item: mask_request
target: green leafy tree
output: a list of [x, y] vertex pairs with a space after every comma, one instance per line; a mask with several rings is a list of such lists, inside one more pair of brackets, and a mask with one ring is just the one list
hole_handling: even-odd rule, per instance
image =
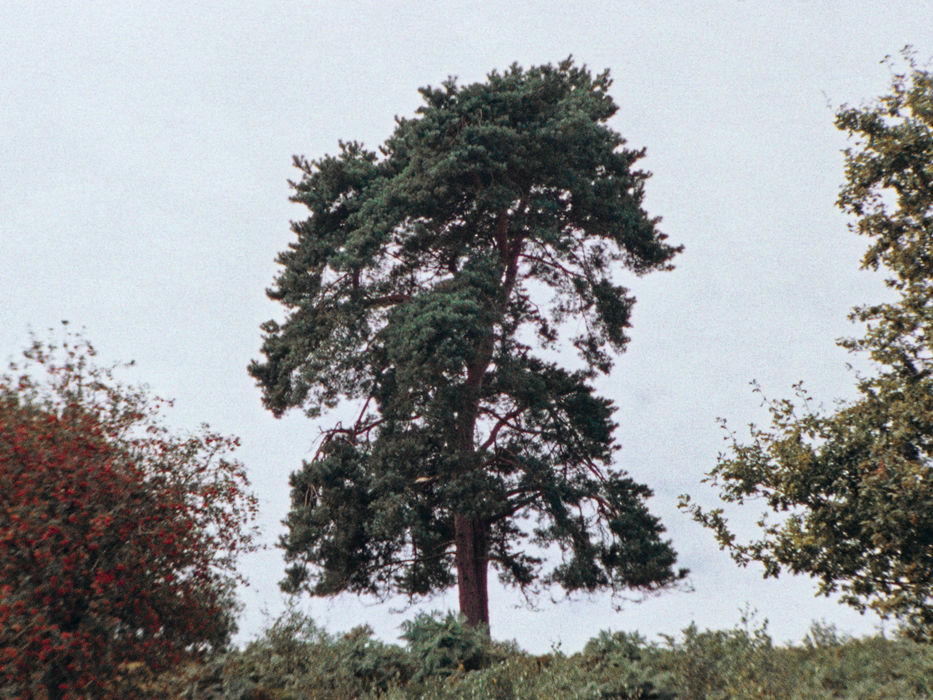
[[762, 538], [747, 544], [739, 544], [719, 509], [705, 512], [684, 497], [684, 505], [700, 522], [712, 528], [721, 544], [742, 566], [753, 560], [764, 564], [766, 577], [782, 572], [805, 573], [819, 580], [819, 592], [826, 595], [841, 590], [843, 601], [863, 611], [869, 606], [884, 616], [897, 616], [918, 630], [933, 624], [933, 522], [933, 331], [933, 74], [918, 69], [908, 53], [910, 74], [894, 74], [892, 93], [864, 108], [840, 108], [835, 125], [856, 141], [846, 152], [846, 178], [837, 206], [857, 218], [853, 230], [872, 239], [862, 267], [890, 271], [887, 285], [899, 295], [895, 301], [855, 309], [850, 318], [867, 324], [864, 337], [839, 341], [848, 350], [869, 355], [876, 369], [858, 379], [859, 398], [829, 414], [817, 409], [799, 384], [797, 405], [789, 400], [769, 402], [772, 424], [767, 430], [752, 426], [752, 441], [746, 445], [735, 440], [709, 476], [728, 503], [762, 498], [768, 510], [785, 516], [777, 521], [761, 520]]
[[[401, 119], [378, 155], [355, 143], [342, 144], [339, 156], [294, 161], [303, 174], [292, 199], [310, 208], [310, 219], [292, 224], [298, 240], [277, 259], [284, 268], [268, 295], [288, 309], [286, 321], [264, 323], [263, 361], [249, 366], [275, 416], [300, 406], [313, 418], [342, 401], [356, 402], [357, 420], [327, 429], [315, 458], [291, 477], [292, 507], [281, 544], [290, 563], [284, 589], [328, 596], [343, 591], [381, 595], [400, 592], [414, 599], [458, 584], [461, 610], [470, 624], [488, 624], [487, 569], [491, 561], [503, 581], [527, 592], [542, 584], [577, 591], [636, 589], [644, 593], [669, 587], [686, 574], [672, 570], [676, 555], [644, 503], [652, 492], [613, 468], [612, 403], [594, 394], [590, 379], [611, 369], [612, 353], [624, 350], [633, 298], [612, 277], [621, 268], [638, 274], [669, 269], [676, 252], [641, 207], [646, 173], [633, 168], [643, 153], [623, 148], [624, 140], [604, 124], [615, 112], [608, 73], [595, 76], [569, 59], [559, 65], [490, 73], [487, 82], [460, 87], [454, 80], [420, 90], [425, 102], [413, 119]], [[557, 352], [559, 326], [566, 320], [578, 331], [572, 342], [583, 360], [573, 372], [532, 353], [535, 347]], [[525, 550], [528, 544], [559, 549], [561, 562], [546, 572], [544, 561]]]
[[176, 438], [157, 420], [160, 404], [140, 389], [122, 386], [113, 379], [111, 369], [92, 365], [93, 347], [70, 336], [59, 349], [37, 341], [0, 381], [0, 698], [63, 700], [67, 698], [134, 698], [140, 688], [132, 671], [142, 669], [157, 672], [170, 668], [182, 657], [225, 645], [235, 627], [236, 602], [233, 596], [236, 557], [255, 548], [250, 522], [255, 516], [256, 499], [246, 492], [247, 482], [241, 465], [226, 457], [237, 441], [209, 432]]

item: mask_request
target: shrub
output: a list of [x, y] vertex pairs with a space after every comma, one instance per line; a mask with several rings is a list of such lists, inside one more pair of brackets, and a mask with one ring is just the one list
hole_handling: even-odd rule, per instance
[[370, 694], [381, 694], [393, 686], [406, 683], [412, 675], [413, 668], [407, 653], [398, 646], [385, 644], [373, 638], [371, 627], [359, 627], [342, 636], [334, 637], [321, 630], [309, 617], [290, 609], [272, 623], [260, 638], [250, 643], [244, 650], [231, 652], [214, 662], [214, 669], [219, 668], [219, 673], [210, 668], [201, 671], [200, 676], [214, 679], [222, 685], [224, 698], [232, 697], [243, 690], [251, 689], [275, 700], [348, 700]]
[[[570, 657], [558, 652], [537, 657], [521, 652], [516, 646], [462, 634], [462, 622], [452, 616], [420, 615], [404, 626], [411, 640], [409, 651], [373, 640], [369, 628], [363, 627], [342, 636], [330, 636], [303, 615], [288, 612], [243, 651], [233, 651], [203, 666], [189, 678], [188, 690], [163, 696], [191, 700], [501, 700], [868, 700], [929, 700], [933, 695], [933, 646], [878, 636], [862, 639], [842, 637], [832, 628], [815, 625], [801, 646], [774, 646], [765, 624], [754, 626], [747, 615], [742, 626], [723, 631], [700, 631], [691, 624], [678, 639], [668, 638], [665, 645], [649, 643], [635, 633], [602, 632], [588, 642], [583, 651]], [[448, 650], [458, 647], [470, 651], [461, 658], [483, 659], [470, 671]], [[488, 649], [485, 658], [476, 649]]]
[[455, 673], [482, 669], [517, 652], [517, 647], [513, 644], [493, 642], [484, 626], [469, 625], [462, 615], [458, 616], [450, 612], [444, 618], [438, 611], [431, 614], [421, 613], [412, 620], [402, 624], [403, 633], [401, 637], [408, 643], [408, 649], [418, 667], [414, 679], [418, 681], [428, 678], [446, 677]]
[[585, 646], [580, 659], [582, 667], [589, 672], [591, 681], [598, 690], [601, 698], [642, 698], [654, 700], [666, 700], [676, 697], [671, 688], [673, 681], [671, 675], [660, 669], [660, 651], [656, 645], [648, 645], [643, 637], [635, 633], [601, 631], [598, 636], [591, 639]]
[[906, 639], [887, 639], [879, 635], [858, 639], [838, 635], [833, 627], [814, 626], [798, 653], [802, 658], [798, 675], [800, 683], [800, 697], [813, 698], [897, 698], [901, 700], [927, 700], [933, 697], [933, 647]]
[[745, 612], [741, 626], [731, 630], [700, 632], [693, 623], [683, 631], [683, 641], [678, 642], [667, 636], [669, 651], [664, 666], [671, 673], [676, 697], [685, 700], [751, 700], [794, 697], [793, 690], [798, 680], [793, 653], [783, 648], [776, 648], [767, 630], [767, 620], [756, 627], [752, 626], [753, 613]]
[[237, 556], [254, 548], [255, 531], [247, 526], [255, 516], [256, 500], [246, 493], [247, 481], [241, 465], [225, 458], [238, 442], [203, 429], [199, 435], [175, 437], [157, 421], [161, 403], [141, 389], [123, 386], [113, 379], [113, 369], [93, 366], [94, 350], [85, 340], [68, 335], [60, 348], [34, 340], [21, 365], [11, 364], [10, 373], [0, 378], [0, 698], [133, 698], [139, 689], [128, 669], [164, 670], [185, 656], [224, 646], [235, 628], [234, 567]]

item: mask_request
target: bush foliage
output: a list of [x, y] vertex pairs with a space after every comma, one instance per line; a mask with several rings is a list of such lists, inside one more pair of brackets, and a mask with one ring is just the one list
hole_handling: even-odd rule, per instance
[[235, 559], [255, 547], [249, 524], [255, 513], [256, 500], [246, 492], [247, 482], [242, 465], [225, 457], [237, 442], [208, 431], [185, 437], [172, 436], [157, 420], [160, 403], [142, 390], [119, 385], [110, 369], [93, 366], [94, 349], [82, 339], [69, 336], [60, 348], [36, 341], [19, 364], [0, 377], [0, 698], [63, 700], [67, 698], [133, 698], [138, 691], [137, 671], [171, 668], [183, 657], [224, 647], [235, 627]]
[[523, 652], [513, 643], [497, 643], [453, 615], [420, 615], [403, 626], [404, 647], [379, 642], [365, 626], [341, 636], [328, 635], [305, 616], [291, 611], [273, 623], [261, 638], [242, 649], [225, 653], [177, 678], [172, 696], [194, 700], [462, 700], [780, 700], [878, 699], [919, 700], [933, 697], [933, 648], [902, 636], [855, 639], [842, 636], [832, 627], [814, 625], [801, 645], [775, 645], [765, 623], [756, 626], [748, 619], [732, 630], [702, 631], [692, 625], [676, 637], [663, 637], [661, 642], [650, 642], [636, 633], [602, 631], [572, 656], [557, 652], [537, 657]]

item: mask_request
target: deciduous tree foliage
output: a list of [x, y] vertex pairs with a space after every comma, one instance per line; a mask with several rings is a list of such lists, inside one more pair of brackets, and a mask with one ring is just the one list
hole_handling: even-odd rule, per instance
[[911, 72], [894, 76], [892, 92], [868, 107], [839, 109], [835, 125], [855, 139], [855, 146], [846, 151], [846, 178], [837, 206], [857, 218], [853, 230], [872, 239], [862, 267], [889, 270], [888, 286], [899, 294], [896, 301], [854, 309], [852, 319], [868, 324], [865, 337], [840, 341], [842, 346], [873, 359], [876, 370], [858, 380], [859, 399], [839, 406], [833, 414], [817, 410], [799, 386], [800, 406], [789, 400], [771, 402], [772, 425], [767, 429], [752, 428], [751, 444], [736, 441], [709, 475], [727, 503], [762, 498], [769, 510], [786, 516], [771, 524], [762, 519], [762, 539], [739, 545], [719, 509], [706, 512], [685, 500], [696, 519], [715, 530], [718, 540], [740, 564], [761, 561], [768, 577], [785, 570], [818, 578], [820, 594], [841, 591], [843, 601], [861, 610], [871, 607], [883, 615], [901, 618], [917, 631], [933, 624], [933, 477], [933, 173], [933, 76], [910, 61]]
[[178, 662], [180, 656], [225, 644], [234, 627], [235, 601], [232, 596], [237, 555], [255, 548], [249, 523], [255, 515], [256, 500], [244, 490], [248, 485], [241, 465], [225, 457], [237, 443], [207, 430], [189, 437], [175, 437], [156, 421], [160, 402], [114, 381], [111, 369], [92, 366], [93, 348], [70, 335], [60, 349], [37, 342], [26, 353], [26, 360], [0, 379], [0, 698], [136, 698], [132, 685], [118, 682], [136, 662], [158, 672]]
[[[291, 477], [292, 507], [282, 542], [290, 567], [284, 589], [328, 596], [343, 591], [381, 595], [399, 592], [415, 598], [458, 584], [461, 609], [471, 624], [488, 623], [486, 569], [491, 561], [502, 581], [530, 592], [539, 583], [576, 591], [636, 589], [645, 592], [669, 587], [686, 573], [672, 570], [676, 555], [644, 503], [651, 491], [613, 468], [613, 403], [594, 394], [590, 381], [597, 372], [610, 372], [612, 353], [624, 350], [633, 298], [613, 278], [622, 269], [639, 274], [669, 269], [676, 252], [641, 206], [646, 173], [634, 168], [643, 152], [630, 150], [606, 122], [616, 113], [607, 72], [597, 76], [567, 60], [559, 65], [490, 73], [486, 82], [461, 87], [453, 80], [420, 91], [426, 103], [412, 119], [398, 119], [396, 130], [376, 154], [355, 143], [341, 144], [341, 153], [314, 161], [295, 158], [303, 174], [292, 199], [309, 207], [311, 218], [292, 224], [298, 240], [278, 257], [283, 269], [268, 295], [287, 309], [286, 321], [265, 323], [264, 360], [249, 367], [264, 392], [264, 404], [277, 415], [300, 406], [313, 418], [342, 401], [356, 402], [357, 418], [326, 430], [316, 456]], [[574, 372], [557, 364], [558, 328], [567, 321], [582, 362]], [[554, 547], [558, 563], [550, 569], [527, 546]]]

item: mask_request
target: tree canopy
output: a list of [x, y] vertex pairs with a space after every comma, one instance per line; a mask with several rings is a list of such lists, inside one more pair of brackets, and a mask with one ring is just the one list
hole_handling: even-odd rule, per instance
[[[634, 297], [614, 278], [622, 269], [638, 275], [669, 268], [678, 251], [641, 207], [647, 173], [635, 168], [644, 151], [626, 149], [622, 137], [605, 124], [616, 112], [608, 72], [595, 76], [569, 59], [560, 64], [490, 73], [487, 81], [460, 87], [454, 79], [420, 90], [425, 102], [414, 118], [399, 118], [393, 134], [376, 153], [355, 142], [341, 143], [339, 154], [312, 161], [295, 157], [302, 175], [292, 200], [308, 206], [311, 216], [291, 226], [298, 239], [277, 260], [283, 267], [268, 295], [287, 309], [285, 321], [264, 323], [263, 361], [254, 361], [248, 369], [263, 391], [264, 404], [276, 415], [300, 406], [313, 418], [343, 402], [356, 405], [357, 419], [326, 429], [316, 456], [291, 477], [292, 507], [281, 544], [291, 565], [284, 589], [324, 595], [342, 592], [418, 597], [459, 585], [461, 610], [472, 624], [488, 623], [486, 580], [490, 561], [503, 581], [531, 593], [539, 584], [573, 591], [622, 590], [655, 591], [672, 585], [686, 573], [672, 569], [676, 555], [644, 503], [652, 492], [613, 467], [612, 402], [595, 394], [590, 380], [611, 370], [613, 354], [624, 351]], [[554, 361], [566, 347], [557, 331], [571, 325], [580, 361], [572, 371]], [[551, 567], [530, 546], [557, 551], [557, 564]]]
[[37, 341], [0, 381], [0, 681], [2, 697], [59, 699], [68, 697], [133, 698], [136, 690], [130, 669], [142, 664], [153, 672], [172, 667], [182, 656], [225, 645], [235, 628], [235, 558], [256, 548], [249, 524], [255, 515], [256, 500], [245, 491], [247, 484], [241, 465], [225, 457], [237, 442], [208, 431], [187, 437], [174, 437], [156, 420], [160, 403], [142, 391], [115, 383], [110, 369], [92, 366], [93, 347], [70, 336], [59, 349]]
[[772, 426], [764, 430], [752, 426], [752, 441], [746, 445], [733, 438], [731, 451], [722, 457], [708, 477], [722, 487], [721, 497], [728, 503], [761, 498], [769, 510], [784, 516], [776, 522], [762, 521], [761, 539], [739, 545], [720, 508], [707, 512], [684, 499], [697, 520], [712, 528], [722, 546], [730, 550], [737, 563], [763, 562], [766, 577], [782, 572], [805, 573], [819, 580], [819, 593], [843, 592], [841, 600], [861, 610], [871, 607], [884, 616], [900, 617], [913, 631], [929, 630], [933, 619], [933, 381], [933, 73], [918, 69], [908, 53], [910, 73], [895, 74], [891, 93], [867, 107], [838, 109], [835, 125], [856, 141], [845, 153], [845, 180], [837, 205], [856, 219], [852, 230], [871, 239], [862, 267], [890, 271], [887, 285], [898, 294], [896, 301], [856, 308], [850, 318], [867, 324], [864, 337], [839, 341], [844, 348], [869, 356], [875, 369], [858, 380], [859, 399], [840, 405], [834, 413], [823, 412], [798, 386], [799, 401], [771, 401]]

